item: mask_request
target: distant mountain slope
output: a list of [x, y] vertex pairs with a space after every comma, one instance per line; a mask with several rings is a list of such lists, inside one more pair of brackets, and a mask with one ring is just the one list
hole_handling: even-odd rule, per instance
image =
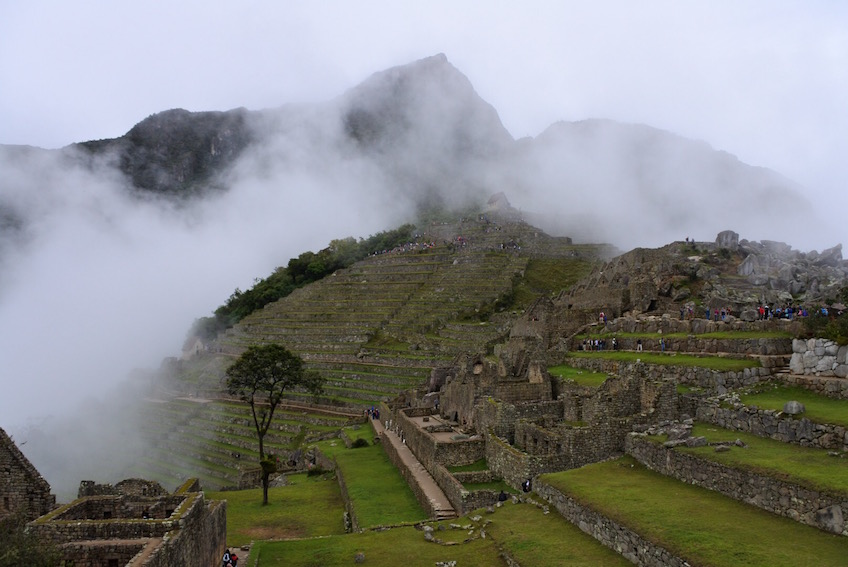
[[[304, 189], [303, 179], [352, 198], [392, 204], [399, 210], [436, 204], [460, 207], [481, 203], [491, 193], [503, 191], [524, 211], [544, 213], [538, 217], [527, 217], [552, 233], [569, 235], [585, 241], [612, 242], [621, 248], [659, 244], [687, 236], [706, 238], [728, 227], [758, 237], [794, 242], [807, 233], [807, 226], [787, 220], [802, 217], [808, 227], [817, 215], [792, 182], [771, 171], [746, 165], [731, 155], [671, 133], [646, 126], [601, 120], [556, 123], [533, 139], [514, 140], [502, 124], [495, 109], [476, 94], [468, 79], [441, 54], [376, 73], [334, 100], [255, 111], [197, 112], [170, 110], [150, 116], [119, 138], [78, 143], [61, 151], [96, 172], [114, 171], [140, 194], [203, 196], [213, 189], [227, 191], [244, 184], [268, 183], [286, 197]], [[6, 178], [0, 179], [0, 202], [5, 233], [9, 231], [10, 205], [3, 205]], [[0, 148], [0, 162], [8, 158], [9, 148]], [[26, 213], [19, 210], [15, 218], [26, 223]]]

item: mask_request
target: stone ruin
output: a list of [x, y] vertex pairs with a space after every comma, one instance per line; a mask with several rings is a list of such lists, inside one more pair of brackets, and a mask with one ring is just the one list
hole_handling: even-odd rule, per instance
[[55, 507], [56, 498], [51, 492], [50, 486], [18, 448], [6, 432], [0, 427], [0, 518], [15, 514], [21, 514], [25, 520], [32, 520], [47, 513]]
[[217, 564], [226, 546], [226, 501], [206, 501], [197, 479], [190, 479], [171, 494], [156, 482], [139, 479], [128, 479], [113, 485], [82, 481], [77, 499], [52, 511], [29, 524], [29, 528], [39, 536], [60, 546], [65, 564], [96, 567], [169, 567], [175, 565], [204, 567]]
[[64, 565], [96, 567], [206, 567], [217, 564], [226, 546], [226, 501], [206, 501], [197, 479], [190, 479], [172, 494], [156, 482], [140, 479], [126, 479], [114, 485], [82, 480], [76, 501], [58, 507], [49, 485], [15, 445], [11, 438], [0, 427], [0, 518], [19, 513], [28, 524], [28, 529], [45, 540], [51, 541], [60, 547]]

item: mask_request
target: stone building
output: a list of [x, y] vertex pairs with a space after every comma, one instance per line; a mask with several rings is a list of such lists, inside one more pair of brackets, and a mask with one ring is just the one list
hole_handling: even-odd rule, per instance
[[26, 520], [32, 520], [50, 511], [55, 505], [55, 496], [50, 493], [50, 486], [18, 448], [4, 430], [0, 427], [0, 518], [20, 512]]
[[205, 567], [218, 564], [226, 544], [226, 501], [206, 501], [197, 479], [190, 479], [173, 493], [169, 493], [157, 483], [139, 479], [128, 479], [113, 486], [85, 481], [81, 483], [78, 499], [60, 507], [30, 523], [29, 527], [39, 536], [61, 546], [64, 564], [76, 567]]

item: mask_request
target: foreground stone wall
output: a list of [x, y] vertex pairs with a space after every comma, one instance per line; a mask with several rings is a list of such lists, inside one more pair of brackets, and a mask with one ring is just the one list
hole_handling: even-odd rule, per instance
[[772, 410], [764, 410], [739, 404], [735, 407], [728, 408], [722, 407], [716, 400], [704, 400], [697, 408], [695, 417], [697, 421], [711, 423], [723, 428], [747, 432], [780, 441], [831, 450], [848, 451], [848, 433], [845, 426], [813, 423], [809, 419], [792, 417]]
[[[136, 567], [170, 567], [176, 565], [191, 567], [206, 567], [218, 563], [226, 544], [226, 501], [206, 501], [202, 492], [185, 492], [160, 498], [162, 508], [176, 508], [164, 518], [153, 516], [148, 520], [141, 517], [142, 510], [155, 509], [156, 498], [144, 497], [136, 504], [125, 502], [126, 496], [89, 496], [65, 505], [29, 524], [29, 528], [40, 536], [62, 545], [66, 560], [94, 566], [118, 564]], [[136, 518], [103, 519], [104, 513], [118, 514], [115, 505], [127, 504], [126, 509], [138, 514]]]
[[226, 501], [204, 501], [201, 495], [194, 507], [196, 511], [181, 518], [179, 529], [167, 535], [163, 543], [147, 560], [138, 567], [171, 567], [177, 565], [183, 565], [189, 567], [205, 567], [218, 564], [226, 546]]
[[630, 561], [637, 565], [648, 567], [690, 567], [688, 563], [681, 558], [643, 538], [633, 531], [578, 503], [555, 488], [541, 480], [536, 482], [534, 490], [566, 519], [607, 547], [614, 550]]
[[748, 471], [732, 468], [678, 451], [647, 439], [639, 433], [632, 433], [626, 438], [625, 451], [650, 469], [685, 482], [719, 492], [731, 498], [811, 526], [840, 535], [848, 535], [848, 494], [829, 494]]

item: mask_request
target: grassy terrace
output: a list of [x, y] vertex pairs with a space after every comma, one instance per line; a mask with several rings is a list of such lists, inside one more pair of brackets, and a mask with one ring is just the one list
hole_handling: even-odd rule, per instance
[[[427, 518], [409, 487], [391, 462], [381, 446], [370, 444], [366, 447], [347, 449], [340, 440], [330, 440], [315, 444], [325, 455], [334, 458], [345, 480], [354, 511], [362, 528], [421, 521]], [[375, 435], [370, 424], [355, 430], [345, 428], [345, 433], [352, 438], [360, 437], [370, 441]]]
[[569, 381], [573, 382], [578, 385], [588, 387], [597, 387], [604, 383], [609, 376], [607, 373], [601, 373], [569, 366], [565, 365], [560, 365], [547, 368], [550, 375]]
[[682, 483], [646, 469], [630, 458], [622, 458], [563, 472], [543, 475], [542, 479], [564, 493], [670, 551], [693, 565], [720, 567], [742, 567], [747, 566], [794, 567], [805, 565], [821, 567], [845, 565], [848, 554], [848, 538], [832, 535], [732, 500], [717, 493]]
[[[541, 509], [531, 504], [513, 504], [509, 502], [490, 515], [482, 511], [450, 522], [429, 523], [434, 529], [434, 535], [448, 545], [426, 542], [422, 532], [410, 526], [383, 531], [367, 531], [363, 533], [295, 541], [262, 543], [258, 548], [258, 563], [252, 563], [254, 556], [252, 551], [250, 565], [328, 566], [351, 565], [357, 552], [365, 553], [366, 565], [393, 567], [400, 565], [430, 565], [451, 560], [464, 567], [495, 567], [508, 565], [500, 556], [501, 549], [521, 565], [540, 567], [559, 567], [565, 565], [572, 567], [623, 567], [632, 564], [603, 546], [555, 513], [545, 515]], [[490, 522], [485, 526], [486, 538], [480, 538], [479, 533], [485, 522]], [[459, 525], [466, 529], [451, 528], [450, 524]], [[470, 518], [478, 516], [482, 519], [476, 522]]]
[[215, 500], [227, 500], [227, 543], [231, 546], [238, 546], [262, 539], [289, 539], [344, 534], [343, 510], [344, 506], [338, 483], [332, 475], [307, 477], [305, 473], [287, 476], [288, 486], [269, 488], [269, 506], [262, 506], [262, 489], [219, 492], [207, 492], [205, 497]]
[[[737, 439], [741, 440], [748, 446], [744, 448], [732, 446], [730, 451], [717, 452], [711, 446], [690, 448], [684, 446], [676, 447], [674, 450], [695, 455], [703, 459], [719, 463], [729, 467], [747, 470], [768, 476], [778, 478], [819, 491], [838, 492], [848, 496], [848, 459], [831, 456], [827, 450], [796, 445], [759, 437], [748, 433], [723, 429], [707, 424], [696, 424], [691, 433], [695, 436], [703, 436], [710, 442], [731, 442]], [[664, 436], [657, 436], [657, 442], [665, 441]]]
[[777, 383], [769, 382], [760, 385], [739, 397], [745, 405], [782, 412], [783, 406], [787, 401], [794, 400], [804, 403], [806, 411], [800, 417], [804, 417], [814, 422], [840, 425], [848, 427], [848, 401], [835, 399], [819, 395], [800, 387], [788, 386]]
[[773, 339], [794, 338], [793, 334], [787, 331], [721, 331], [698, 334], [684, 333], [680, 332], [676, 333], [638, 333], [610, 332], [604, 331], [576, 335], [574, 339], [597, 338], [610, 338], [612, 337], [641, 339], [653, 339], [658, 340], [663, 337], [670, 339], [684, 339], [691, 336], [703, 339], [741, 340], [756, 339]]
[[633, 351], [574, 351], [567, 354], [569, 358], [605, 359], [628, 363], [633, 363], [640, 361], [649, 364], [700, 367], [720, 371], [739, 371], [749, 368], [762, 366], [758, 359], [741, 359], [725, 357], [688, 355], [676, 353], [637, 352]]

